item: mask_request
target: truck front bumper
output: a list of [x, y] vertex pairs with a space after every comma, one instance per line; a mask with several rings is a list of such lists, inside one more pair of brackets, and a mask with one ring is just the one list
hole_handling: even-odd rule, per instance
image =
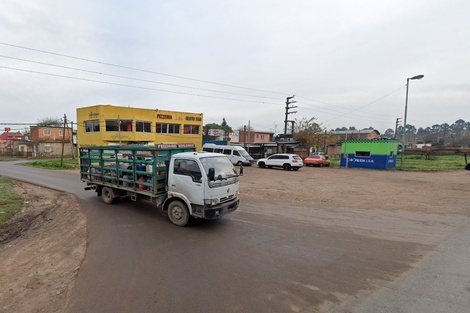
[[238, 198], [227, 202], [225, 202], [213, 207], [206, 207], [204, 210], [204, 219], [211, 220], [217, 219], [236, 210], [238, 208], [240, 199]]

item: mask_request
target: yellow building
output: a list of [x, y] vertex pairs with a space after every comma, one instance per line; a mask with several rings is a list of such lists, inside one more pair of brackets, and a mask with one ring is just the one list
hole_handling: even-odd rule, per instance
[[102, 146], [111, 145], [148, 145], [152, 146], [156, 144], [163, 143], [169, 144], [173, 143], [186, 144], [195, 144], [197, 151], [202, 150], [203, 114], [139, 108], [124, 107], [109, 105], [95, 105], [77, 109], [77, 137], [79, 146], [85, 146], [98, 145]]

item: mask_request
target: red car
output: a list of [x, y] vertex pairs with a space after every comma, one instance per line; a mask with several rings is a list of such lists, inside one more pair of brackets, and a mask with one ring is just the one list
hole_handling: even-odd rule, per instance
[[326, 167], [330, 166], [330, 160], [326, 159], [324, 156], [320, 155], [310, 155], [309, 157], [305, 158], [304, 163], [305, 166], [317, 166], [321, 167], [326, 166]]

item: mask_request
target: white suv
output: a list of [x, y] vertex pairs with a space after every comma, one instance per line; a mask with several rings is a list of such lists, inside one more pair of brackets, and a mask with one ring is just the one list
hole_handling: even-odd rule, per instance
[[286, 170], [297, 170], [303, 166], [303, 160], [296, 154], [274, 154], [267, 158], [259, 159], [256, 164], [261, 168], [265, 168], [280, 167], [284, 168]]

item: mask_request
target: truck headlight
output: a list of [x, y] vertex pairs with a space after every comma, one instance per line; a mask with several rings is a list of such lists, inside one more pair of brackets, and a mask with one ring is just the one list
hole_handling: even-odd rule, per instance
[[219, 199], [205, 199], [204, 202], [206, 206], [211, 207], [216, 205], [219, 204]]

